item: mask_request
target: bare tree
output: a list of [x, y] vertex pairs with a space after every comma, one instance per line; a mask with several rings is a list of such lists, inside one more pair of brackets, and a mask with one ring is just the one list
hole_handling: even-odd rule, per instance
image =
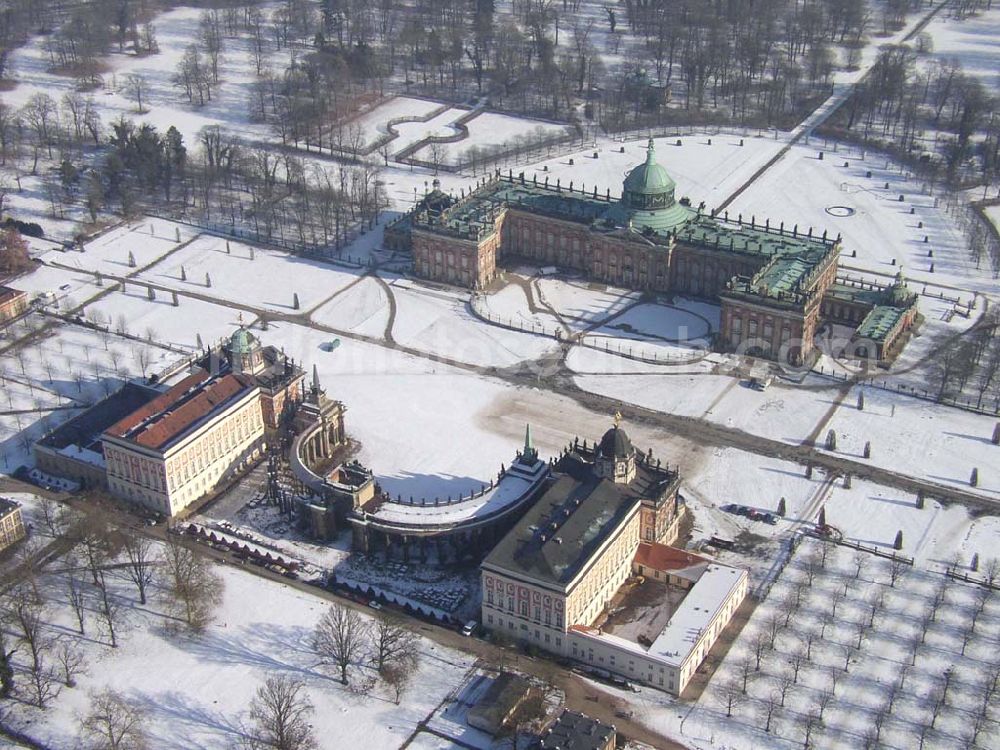
[[67, 576], [68, 599], [76, 617], [80, 634], [85, 634], [86, 615], [85, 602], [85, 596], [83, 588], [72, 569]]
[[811, 711], [806, 717], [803, 729], [804, 733], [803, 748], [811, 748], [812, 738], [817, 729], [821, 728], [823, 724], [822, 719]]
[[748, 683], [755, 675], [756, 670], [754, 664], [754, 659], [752, 655], [746, 654], [738, 663], [739, 674], [741, 679], [741, 686], [743, 694], [746, 694]]
[[758, 631], [753, 637], [751, 644], [753, 650], [754, 662], [754, 670], [759, 672], [763, 656], [769, 647], [769, 641], [767, 633], [763, 631]]
[[860, 578], [862, 572], [866, 567], [868, 563], [868, 558], [867, 554], [860, 551], [857, 551], [853, 557], [854, 573], [854, 578], [856, 579]]
[[314, 648], [321, 658], [335, 663], [340, 669], [342, 683], [346, 685], [349, 666], [358, 659], [365, 642], [368, 628], [358, 613], [345, 605], [333, 603], [317, 625], [314, 634]]
[[125, 94], [136, 101], [137, 113], [144, 114], [146, 111], [143, 106], [143, 98], [147, 92], [148, 86], [145, 77], [139, 74], [134, 73], [129, 75], [125, 78], [124, 87]]
[[761, 702], [761, 704], [765, 718], [765, 732], [770, 733], [774, 722], [774, 718], [779, 706], [779, 694], [775, 691], [771, 691]]
[[173, 611], [194, 631], [202, 631], [211, 621], [212, 613], [223, 593], [224, 585], [221, 578], [212, 570], [208, 561], [171, 537], [167, 543], [165, 560]]
[[148, 746], [143, 726], [146, 720], [145, 713], [135, 704], [120, 694], [109, 689], [90, 694], [90, 711], [82, 720], [81, 725], [84, 732], [91, 741], [90, 747], [94, 750], [145, 750]]
[[84, 654], [68, 640], [60, 639], [56, 651], [56, 658], [60, 667], [63, 682], [67, 687], [72, 688], [76, 686], [76, 678], [80, 675], [85, 673], [86, 661]]
[[765, 617], [763, 624], [766, 632], [768, 648], [773, 650], [775, 645], [776, 638], [782, 627], [783, 618], [780, 612], [772, 612]]
[[724, 681], [720, 686], [718, 693], [718, 699], [722, 705], [727, 709], [726, 717], [732, 717], [733, 709], [743, 702], [744, 698], [744, 691], [739, 681], [733, 678]]
[[112, 648], [117, 648], [117, 637], [122, 618], [124, 613], [117, 599], [111, 596], [107, 586], [103, 569], [99, 573], [99, 582], [97, 586], [100, 602], [101, 627], [108, 638]]
[[393, 691], [393, 698], [396, 705], [400, 704], [402, 695], [412, 680], [416, 672], [416, 661], [411, 661], [401, 660], [386, 664], [381, 672], [383, 679], [386, 683]]
[[782, 669], [777, 676], [778, 691], [780, 698], [780, 706], [784, 707], [787, 694], [796, 682], [796, 676], [786, 669]]
[[140, 598], [140, 603], [144, 605], [147, 603], [147, 588], [153, 579], [154, 568], [156, 564], [155, 548], [151, 540], [135, 530], [130, 528], [124, 530], [123, 548], [128, 559], [128, 565], [126, 571], [131, 580], [136, 584]]
[[382, 614], [375, 618], [375, 622], [371, 628], [371, 637], [374, 659], [377, 671], [382, 673], [385, 667], [397, 665], [404, 662], [415, 662], [417, 658], [417, 651], [418, 639], [402, 618], [392, 615]]
[[38, 506], [41, 512], [44, 525], [50, 536], [55, 538], [61, 536], [65, 529], [66, 517], [65, 507], [50, 497], [40, 496], [38, 499]]
[[282, 674], [269, 677], [258, 689], [250, 707], [250, 717], [252, 724], [246, 744], [249, 750], [309, 750], [317, 746], [309, 718], [314, 709], [305, 692], [305, 685], [301, 680]]
[[902, 560], [897, 558], [893, 558], [890, 563], [889, 568], [890, 582], [890, 586], [894, 587], [896, 583], [906, 572], [909, 566]]

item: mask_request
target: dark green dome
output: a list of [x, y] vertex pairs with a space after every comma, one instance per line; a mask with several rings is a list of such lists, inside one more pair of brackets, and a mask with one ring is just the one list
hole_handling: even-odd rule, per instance
[[631, 206], [638, 209], [665, 208], [673, 203], [676, 184], [666, 171], [655, 159], [654, 141], [650, 137], [648, 144], [646, 161], [629, 172], [624, 182], [623, 191], [626, 198]]

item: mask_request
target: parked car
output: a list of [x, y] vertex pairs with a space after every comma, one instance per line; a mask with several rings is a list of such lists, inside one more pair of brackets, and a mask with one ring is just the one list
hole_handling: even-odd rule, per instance
[[377, 600], [373, 599], [367, 602], [367, 604], [369, 607], [375, 610], [381, 610], [382, 606]]
[[460, 633], [464, 636], [470, 637], [474, 635], [478, 627], [478, 622], [475, 620], [470, 620], [463, 626]]
[[735, 504], [731, 503], [722, 506], [721, 509], [725, 512], [733, 513], [737, 512], [737, 508], [740, 507]]
[[763, 515], [763, 520], [767, 523], [771, 525], [777, 525], [777, 516], [770, 512], [765, 512]]

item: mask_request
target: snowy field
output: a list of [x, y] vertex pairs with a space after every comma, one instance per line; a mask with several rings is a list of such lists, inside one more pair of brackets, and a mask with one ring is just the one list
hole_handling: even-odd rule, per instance
[[[802, 526], [815, 524], [821, 508], [825, 508], [827, 522], [839, 530], [846, 540], [890, 552], [898, 530], [903, 532], [901, 554], [915, 558], [920, 566], [940, 571], [956, 557], [967, 565], [977, 552], [984, 560], [995, 554], [995, 540], [1000, 532], [1000, 517], [970, 512], [967, 508], [926, 499], [924, 508], [918, 508], [914, 495], [856, 478], [848, 489], [839, 477], [835, 481], [819, 470], [808, 479], [800, 465], [728, 448], [710, 452], [711, 458], [684, 475], [684, 493], [695, 512], [694, 541], [706, 540], [715, 534], [733, 539], [747, 533], [764, 540], [786, 536]], [[774, 526], [721, 510], [722, 505], [733, 503], [776, 513], [782, 497], [786, 502], [786, 515]], [[762, 567], [753, 574], [758, 579], [774, 560], [770, 555], [755, 560], [734, 556], [729, 563]]]
[[[304, 681], [314, 711], [309, 719], [322, 748], [359, 747], [398, 748], [471, 667], [472, 659], [419, 639], [420, 668], [398, 706], [381, 686], [364, 696], [342, 685], [332, 671], [321, 666], [309, 645], [310, 633], [328, 604], [314, 595], [258, 578], [234, 568], [218, 567], [226, 588], [223, 603], [214, 621], [203, 634], [172, 633], [165, 613], [166, 595], [160, 585], [154, 584], [149, 606], [139, 606], [134, 586], [120, 570], [107, 576], [113, 597], [124, 611], [119, 647], [111, 650], [99, 628], [96, 591], [86, 583], [87, 636], [77, 636], [75, 618], [67, 600], [65, 573], [47, 573], [39, 577], [47, 603], [44, 611], [45, 631], [71, 642], [86, 655], [88, 669], [75, 688], [64, 688], [44, 712], [24, 706], [11, 721], [51, 748], [78, 748], [80, 716], [87, 715], [88, 692], [110, 686], [138, 704], [147, 714], [143, 724], [153, 748], [232, 747], [240, 743], [253, 694], [268, 676], [287, 675]], [[366, 679], [370, 668], [353, 667], [354, 681]]]
[[473, 317], [467, 309], [467, 294], [426, 289], [415, 286], [400, 287], [392, 283], [397, 309], [397, 318], [393, 327], [393, 336], [398, 343], [429, 353], [476, 365], [494, 367], [507, 367], [526, 360], [534, 360], [557, 349], [557, 344], [550, 338], [512, 331], [499, 327], [485, 325]]
[[[927, 748], [967, 748], [973, 746], [973, 735], [996, 663], [995, 633], [1000, 622], [1000, 596], [976, 586], [949, 581], [941, 573], [905, 566], [895, 576], [891, 561], [842, 547], [806, 539], [762, 602], [697, 703], [689, 711], [647, 690], [637, 702], [636, 716], [652, 727], [673, 734], [693, 748], [725, 747], [734, 749], [802, 747], [808, 730], [811, 747], [852, 750], [866, 746], [913, 748], [922, 740]], [[1000, 739], [995, 722], [983, 725], [974, 746], [994, 748]]]
[[[357, 278], [357, 273], [284, 252], [255, 247], [209, 235], [201, 235], [178, 252], [141, 274], [139, 278], [168, 288], [216, 299], [262, 307], [270, 311], [294, 314], [297, 310], [294, 304], [294, 294], [299, 296], [299, 311], [305, 311], [319, 305]], [[206, 274], [210, 277], [211, 287], [206, 284]], [[268, 282], [272, 280], [280, 280], [280, 284]]]
[[[190, 150], [202, 128], [217, 125], [227, 129], [239, 130], [245, 138], [268, 140], [272, 138], [267, 124], [250, 122], [248, 103], [256, 77], [247, 37], [225, 39], [225, 51], [220, 60], [220, 85], [213, 91], [211, 100], [201, 107], [188, 106], [182, 90], [172, 84], [171, 79], [188, 45], [198, 39], [201, 8], [181, 7], [160, 14], [154, 20], [160, 53], [144, 57], [115, 53], [108, 54], [103, 61], [110, 69], [104, 76], [104, 88], [92, 93], [103, 123], [108, 124], [122, 116], [155, 126], [162, 134], [171, 126], [178, 128]], [[14, 89], [4, 93], [3, 99], [9, 106], [20, 107], [37, 93], [45, 93], [57, 100], [74, 89], [75, 79], [48, 72], [51, 64], [44, 47], [46, 36], [33, 37], [26, 45], [12, 51], [7, 75], [19, 83]], [[142, 75], [146, 80], [148, 89], [143, 98], [143, 106], [148, 112], [140, 115], [136, 110], [136, 104], [122, 89], [129, 74]], [[269, 43], [267, 61], [276, 68], [287, 64], [288, 51], [275, 52]], [[277, 7], [277, 3], [266, 3], [260, 8], [266, 13]]]
[[958, 21], [945, 13], [938, 14], [924, 30], [933, 40], [932, 57], [943, 61], [956, 59], [962, 64], [963, 72], [979, 77], [982, 83], [996, 95], [1000, 90], [1000, 23], [1000, 9], [994, 4], [992, 9]]
[[[398, 96], [383, 102], [344, 125], [349, 134], [354, 128], [358, 128], [359, 140], [365, 147], [370, 147], [375, 141], [389, 133], [386, 125], [389, 120], [400, 117], [411, 117], [418, 118], [429, 114], [440, 107], [439, 103], [429, 100], [412, 97]], [[392, 141], [388, 147], [393, 150], [397, 150], [396, 141]]]
[[[739, 133], [695, 134], [680, 138], [681, 146], [676, 145], [677, 138], [660, 138], [655, 140], [656, 159], [677, 183], [676, 195], [690, 197], [694, 206], [705, 200], [708, 209], [718, 204], [762, 166], [785, 145], [787, 134], [758, 136], [755, 129]], [[612, 197], [620, 196], [624, 178], [629, 170], [646, 160], [647, 140], [641, 138], [623, 143], [602, 137], [597, 143], [598, 158], [593, 158], [594, 148], [545, 161], [524, 169], [526, 178], [536, 177], [540, 183], [547, 177], [552, 185], [558, 178], [565, 187], [572, 181], [576, 190], [583, 186], [590, 192], [596, 187], [600, 196], [610, 190]]]
[[[206, 345], [231, 334], [238, 324], [237, 313], [230, 308], [184, 296], [178, 296], [178, 306], [174, 309], [170, 292], [156, 292], [156, 300], [150, 301], [144, 288], [130, 284], [125, 293], [118, 291], [87, 307], [87, 316], [93, 319], [95, 315], [114, 326], [122, 315], [127, 320], [129, 332], [146, 337], [151, 333], [155, 341], [174, 347], [196, 351], [198, 336]], [[244, 323], [250, 325], [256, 320], [253, 316], [243, 315]]]
[[[446, 144], [449, 156], [445, 161], [449, 163], [471, 159], [473, 150], [487, 149], [492, 150], [501, 150], [523, 144], [527, 140], [538, 140], [561, 136], [572, 137], [573, 131], [567, 126], [492, 112], [483, 112], [465, 123], [468, 130], [468, 136], [456, 142]], [[431, 158], [430, 146], [421, 149], [414, 154], [415, 158], [426, 160]], [[458, 117], [467, 113], [460, 112]]]
[[[837, 453], [860, 458], [866, 441], [872, 442], [872, 463], [912, 476], [921, 476], [933, 482], [967, 489], [995, 498], [1000, 496], [1000, 474], [997, 447], [990, 442], [997, 419], [917, 399], [903, 398], [879, 389], [864, 388], [864, 411], [857, 411], [858, 389], [854, 388], [827, 425], [837, 433]], [[977, 488], [969, 487], [972, 468], [978, 468], [979, 479]], [[818, 438], [825, 440], [825, 433]]]
[[[938, 284], [957, 286], [966, 292], [960, 296], [967, 300], [973, 292], [992, 292], [995, 286], [990, 278], [975, 269], [962, 237], [942, 203], [938, 208], [933, 197], [921, 194], [921, 183], [904, 175], [882, 156], [841, 145], [834, 153], [823, 139], [814, 138], [809, 145], [798, 144], [729, 206], [730, 219], [755, 217], [759, 223], [769, 218], [772, 226], [784, 221], [786, 230], [797, 224], [801, 232], [812, 226], [814, 234], [827, 231], [830, 236], [843, 235], [842, 266], [880, 274], [889, 280], [902, 268], [915, 291]], [[850, 216], [831, 215], [826, 209], [849, 208]], [[823, 161], [816, 155], [824, 150]], [[679, 192], [684, 184], [679, 180]]]
[[[393, 126], [398, 136], [388, 145], [395, 155], [421, 140], [430, 136], [447, 137], [458, 134], [459, 130], [453, 126], [454, 121], [467, 113], [467, 110], [449, 108], [425, 122], [403, 122]], [[455, 144], [446, 144], [448, 149], [454, 148]]]
[[385, 331], [390, 319], [390, 309], [387, 294], [379, 282], [373, 276], [359, 279], [357, 284], [342, 289], [333, 299], [314, 310], [310, 316], [313, 321], [325, 325], [376, 338], [383, 338]]

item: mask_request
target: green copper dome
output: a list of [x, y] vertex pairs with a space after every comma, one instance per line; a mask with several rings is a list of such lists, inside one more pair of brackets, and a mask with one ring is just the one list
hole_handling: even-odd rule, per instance
[[[648, 142], [647, 157], [645, 162], [631, 170], [624, 181], [623, 191], [630, 204], [635, 208], [640, 209], [660, 208], [665, 207], [673, 203], [676, 184], [663, 167], [655, 161], [654, 141], [651, 137]], [[650, 200], [658, 197], [660, 200]]]
[[655, 161], [654, 141], [650, 138], [648, 144], [646, 161], [629, 172], [624, 181], [621, 201], [607, 212], [605, 219], [633, 231], [665, 234], [678, 229], [695, 216], [696, 212], [675, 201], [675, 183], [664, 168]]
[[242, 355], [251, 353], [258, 345], [257, 340], [251, 332], [241, 325], [231, 336], [229, 342], [229, 352], [230, 356]]

